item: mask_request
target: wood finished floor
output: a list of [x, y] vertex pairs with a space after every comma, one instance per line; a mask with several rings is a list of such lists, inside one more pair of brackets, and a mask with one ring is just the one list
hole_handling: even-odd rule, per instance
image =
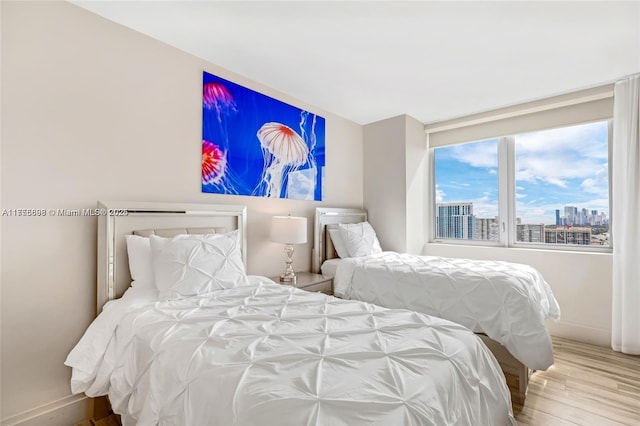
[[555, 363], [549, 370], [535, 372], [531, 377], [524, 406], [514, 406], [514, 414], [520, 426], [553, 426], [576, 425], [587, 426], [640, 425], [640, 356], [632, 356], [618, 353], [606, 348], [553, 337], [553, 344]]

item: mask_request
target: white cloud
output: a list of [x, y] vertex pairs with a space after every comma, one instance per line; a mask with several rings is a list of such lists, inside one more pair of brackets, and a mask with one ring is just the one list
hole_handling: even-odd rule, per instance
[[442, 190], [438, 188], [440, 187], [436, 184], [435, 194], [436, 202], [440, 203], [443, 202], [444, 198], [446, 195], [446, 193]]
[[[593, 178], [594, 171], [606, 166], [608, 155], [607, 142], [606, 138], [607, 126], [606, 122], [599, 122], [516, 135], [516, 179], [533, 183], [547, 183], [566, 189], [568, 179], [584, 179]], [[488, 168], [488, 173], [497, 174], [497, 145], [495, 140], [485, 141], [456, 145], [446, 148], [446, 155], [471, 166]]]
[[607, 159], [608, 153], [606, 137], [606, 123], [592, 123], [584, 125], [523, 134], [516, 137], [516, 179], [532, 183], [539, 182], [545, 182], [563, 188], [567, 188], [567, 179], [578, 179], [585, 180], [594, 177], [595, 172], [607, 167]]
[[609, 191], [608, 182], [608, 168], [606, 164], [604, 164], [598, 169], [592, 177], [587, 178], [583, 180], [580, 186], [584, 191], [604, 197], [607, 197]]
[[490, 143], [484, 142], [479, 143], [474, 143], [457, 145], [450, 147], [452, 157], [459, 161], [470, 165], [474, 167], [478, 167], [497, 168], [497, 144], [494, 142]]
[[490, 193], [484, 192], [482, 197], [476, 198], [470, 201], [473, 203], [473, 211], [475, 216], [479, 218], [492, 218], [498, 216], [498, 205], [496, 201], [490, 199]]
[[314, 200], [314, 181], [312, 177], [314, 169], [308, 169], [293, 171], [288, 174], [287, 193], [288, 197], [292, 199], [307, 200]]
[[537, 204], [545, 200], [543, 199], [545, 198], [540, 198], [536, 199], [528, 201], [528, 204]]

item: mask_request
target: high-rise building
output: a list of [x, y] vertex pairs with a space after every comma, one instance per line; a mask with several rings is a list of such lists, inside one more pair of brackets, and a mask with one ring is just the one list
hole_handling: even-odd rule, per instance
[[452, 202], [448, 203], [437, 203], [436, 224], [436, 238], [474, 239], [474, 230], [475, 224], [473, 212], [473, 203], [469, 202]]
[[517, 224], [516, 227], [516, 242], [539, 243], [545, 243], [545, 224]]
[[578, 212], [577, 207], [571, 206], [565, 206], [564, 209], [564, 216], [565, 220], [563, 224], [564, 225], [572, 225], [576, 224], [577, 214]]
[[580, 217], [578, 223], [580, 225], [590, 225], [589, 212], [586, 208], [582, 208], [581, 212], [580, 213]]
[[560, 244], [583, 245], [591, 245], [591, 227], [557, 227], [555, 228], [544, 228], [545, 239], [545, 243], [550, 244]]
[[556, 226], [608, 226], [608, 221], [606, 217], [606, 213], [595, 210], [590, 210], [586, 208], [582, 208], [579, 210], [574, 206], [564, 206], [564, 215], [560, 216], [561, 210], [556, 209]]
[[475, 240], [480, 240], [499, 241], [499, 230], [498, 217], [492, 218], [475, 218], [475, 222], [474, 237]]

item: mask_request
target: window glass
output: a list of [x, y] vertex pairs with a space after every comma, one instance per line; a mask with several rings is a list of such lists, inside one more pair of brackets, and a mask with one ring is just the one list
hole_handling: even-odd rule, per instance
[[498, 139], [480, 141], [437, 148], [434, 149], [436, 210], [435, 215], [435, 234], [437, 239], [449, 239], [499, 241], [498, 198]]
[[591, 123], [523, 134], [515, 135], [515, 172], [516, 242], [561, 245], [586, 245], [609, 246], [608, 121]]

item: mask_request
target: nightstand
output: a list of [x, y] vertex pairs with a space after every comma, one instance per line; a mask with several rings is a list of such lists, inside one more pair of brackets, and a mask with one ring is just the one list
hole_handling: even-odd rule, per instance
[[279, 276], [269, 278], [277, 283], [285, 285], [292, 285], [303, 290], [313, 292], [321, 292], [329, 295], [333, 295], [333, 288], [332, 277], [308, 272], [296, 272], [297, 282], [293, 284], [281, 282]]

